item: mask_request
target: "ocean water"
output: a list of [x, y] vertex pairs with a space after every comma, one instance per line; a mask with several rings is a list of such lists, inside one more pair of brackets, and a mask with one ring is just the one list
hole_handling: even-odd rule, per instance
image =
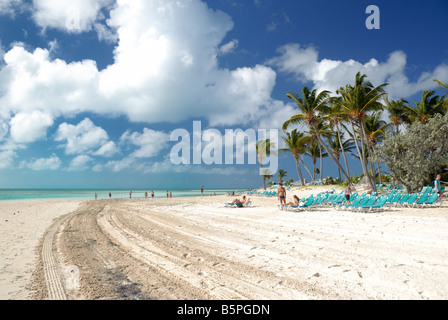
[[[97, 193], [97, 199], [109, 199], [109, 191], [111, 194], [111, 198], [114, 199], [129, 198], [129, 192], [132, 191], [132, 198], [141, 199], [145, 198], [144, 192], [148, 192], [148, 198], [151, 198], [151, 190], [144, 190], [104, 189], [100, 190], [92, 189], [0, 189], [0, 201], [22, 200], [35, 199], [74, 199], [91, 200], [95, 199], [95, 193]], [[172, 193], [173, 197], [187, 197], [200, 196], [201, 194], [200, 189], [178, 189], [174, 190], [167, 190]], [[206, 189], [205, 192], [206, 197], [210, 194], [223, 195], [227, 194], [227, 192], [238, 191], [235, 189]], [[154, 190], [155, 198], [166, 198], [167, 189], [158, 190]]]

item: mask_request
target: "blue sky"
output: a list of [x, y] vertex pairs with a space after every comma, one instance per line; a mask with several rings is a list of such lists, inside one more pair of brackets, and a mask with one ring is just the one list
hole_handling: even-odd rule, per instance
[[[173, 165], [168, 155], [177, 141], [170, 141], [170, 133], [177, 128], [192, 132], [193, 121], [201, 121], [203, 129], [215, 129], [224, 134], [226, 129], [276, 129], [295, 112], [295, 106], [285, 97], [289, 91], [300, 92], [303, 86], [333, 91], [352, 82], [357, 71], [365, 73], [373, 84], [390, 83], [386, 90], [392, 98], [404, 98], [411, 102], [419, 99], [423, 90], [437, 90], [433, 78], [448, 82], [448, 45], [446, 41], [448, 2], [442, 0], [419, 1], [340, 0], [336, 1], [236, 0], [134, 1], [96, 0], [63, 1], [41, 0], [0, 0], [0, 188], [194, 188], [259, 187], [261, 183], [257, 165]], [[379, 7], [380, 29], [366, 29], [366, 9], [370, 4]], [[290, 154], [280, 154], [278, 167], [288, 171], [288, 177], [297, 178], [294, 160]], [[336, 166], [328, 158], [324, 162], [324, 176], [337, 176]], [[351, 159], [351, 172], [363, 172], [355, 159]]]

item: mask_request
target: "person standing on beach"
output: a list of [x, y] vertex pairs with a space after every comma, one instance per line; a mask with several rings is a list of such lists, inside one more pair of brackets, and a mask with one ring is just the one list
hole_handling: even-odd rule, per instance
[[441, 175], [437, 175], [437, 176], [434, 182], [434, 186], [435, 190], [439, 196], [438, 200], [441, 200], [443, 196], [443, 192], [441, 190], [441, 184], [440, 179], [441, 181]]
[[129, 193], [129, 197], [131, 200], [132, 196], [132, 191], [130, 191]]
[[151, 194], [152, 198], [154, 198], [154, 191], [152, 189]]
[[148, 194], [145, 190], [145, 199], [147, 199]]
[[111, 192], [109, 192], [109, 200], [111, 197]]
[[201, 195], [204, 196], [204, 186], [202, 186], [201, 189]]
[[344, 191], [345, 196], [346, 200], [345, 204], [350, 204], [350, 199], [352, 192], [350, 184], [348, 184]]
[[169, 191], [167, 189], [166, 196], [168, 199], [169, 197]]
[[96, 192], [95, 195], [95, 200], [96, 200], [98, 196]]
[[278, 193], [278, 198], [280, 202], [281, 208], [282, 209], [283, 209], [283, 205], [287, 204], [286, 203], [286, 192], [285, 188], [284, 188], [282, 183], [279, 184]]

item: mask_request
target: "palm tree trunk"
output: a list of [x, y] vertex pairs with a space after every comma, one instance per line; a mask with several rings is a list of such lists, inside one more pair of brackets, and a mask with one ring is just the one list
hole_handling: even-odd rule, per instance
[[[348, 164], [345, 152], [342, 141], [340, 133], [339, 127], [340, 126], [336, 125], [337, 133], [338, 133], [338, 137], [342, 152], [346, 169], [347, 171], [347, 175], [350, 176], [350, 173]], [[338, 161], [339, 163], [339, 158]]]
[[304, 162], [301, 158], [300, 156], [299, 159], [302, 164], [309, 174], [312, 181], [313, 177], [310, 170], [308, 168]]
[[[371, 186], [370, 176], [369, 176], [367, 168], [367, 163], [366, 165], [364, 154], [364, 150], [361, 151], [358, 145], [358, 139], [356, 138], [356, 134], [352, 120], [350, 120], [350, 122], [352, 129], [352, 134], [355, 144], [358, 154], [362, 167], [364, 175], [366, 178], [370, 186]], [[362, 142], [362, 136], [361, 138], [361, 144]], [[363, 149], [362, 145], [361, 148], [362, 149]]]
[[338, 161], [337, 162], [334, 156], [327, 146], [324, 144], [320, 136], [317, 132], [317, 128], [315, 127], [313, 128], [319, 141], [324, 148], [325, 150], [336, 164], [341, 171], [343, 175], [344, 175], [348, 182], [348, 183], [352, 184], [351, 178], [349, 177]]
[[[262, 175], [263, 187], [265, 191], [266, 189], [265, 179], [266, 179], [264, 175]], [[260, 163], [261, 172], [263, 172], [263, 169], [262, 171], [263, 167], [261, 160]]]
[[323, 146], [319, 145], [320, 155], [320, 180], [322, 184], [323, 178], [322, 180], [323, 172], [322, 174], [323, 168], [323, 162], [322, 151], [322, 147]]
[[299, 159], [300, 156], [298, 155], [294, 155], [294, 156], [296, 163], [297, 172], [302, 185], [304, 185], [303, 176], [300, 168]]
[[[370, 145], [366, 137], [365, 128], [362, 122], [359, 125], [361, 129], [361, 140], [362, 146], [361, 151], [362, 149], [363, 160], [365, 161], [366, 167], [367, 169], [367, 158], [365, 153], [364, 142], [365, 142], [367, 147], [370, 153]], [[365, 176], [367, 172], [367, 180], [373, 192], [376, 192], [376, 183], [374, 179], [375, 175], [375, 173], [374, 168], [372, 171], [372, 163], [373, 162], [369, 161], [371, 166], [372, 176], [369, 175], [368, 170], [365, 174]]]

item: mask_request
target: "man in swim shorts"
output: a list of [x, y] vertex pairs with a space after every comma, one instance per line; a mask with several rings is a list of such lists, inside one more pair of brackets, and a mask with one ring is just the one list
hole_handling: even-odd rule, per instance
[[283, 205], [287, 204], [286, 203], [286, 190], [284, 188], [282, 183], [279, 184], [278, 193], [278, 198], [280, 202], [281, 208], [282, 209], [283, 209]]

